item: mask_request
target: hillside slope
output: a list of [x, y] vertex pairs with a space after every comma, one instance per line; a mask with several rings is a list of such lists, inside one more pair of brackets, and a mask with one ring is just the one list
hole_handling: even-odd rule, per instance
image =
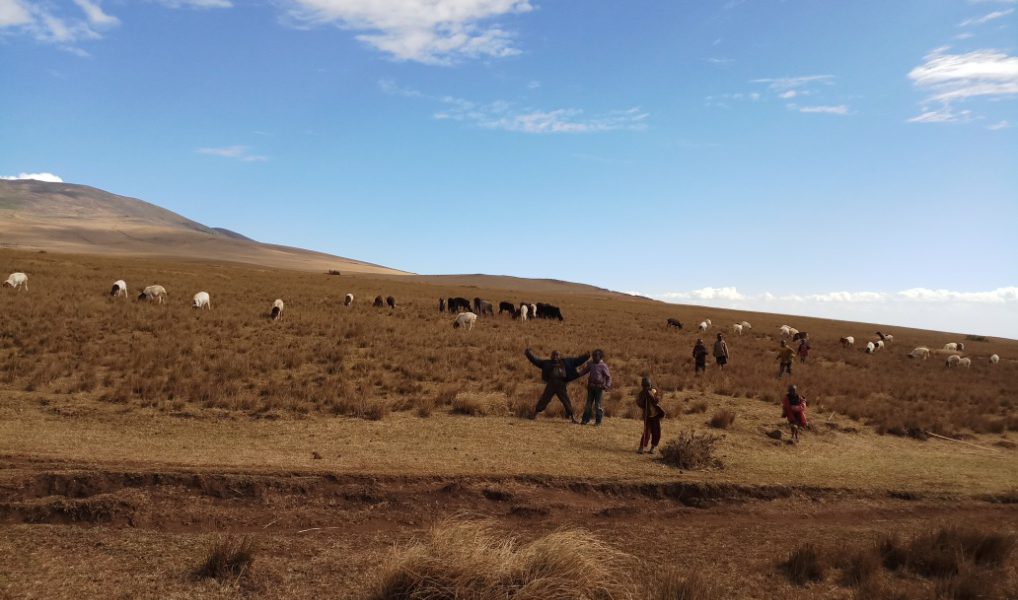
[[355, 260], [297, 248], [260, 243], [228, 230], [209, 227], [145, 201], [114, 194], [83, 185], [26, 180], [0, 181], [0, 247], [29, 250], [145, 257], [163, 257], [243, 263], [269, 267], [309, 271], [336, 270], [353, 273], [402, 274], [399, 270]]

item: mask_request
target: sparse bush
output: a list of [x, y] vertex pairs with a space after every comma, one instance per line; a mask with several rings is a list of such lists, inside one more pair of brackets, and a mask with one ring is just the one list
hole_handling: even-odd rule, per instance
[[204, 560], [195, 573], [198, 578], [213, 578], [218, 580], [237, 579], [248, 573], [254, 561], [255, 547], [253, 539], [246, 536], [241, 537], [225, 536], [214, 539], [209, 546]]
[[723, 409], [714, 413], [714, 414], [708, 422], [709, 426], [718, 429], [727, 429], [735, 422], [736, 415], [732, 410]]
[[705, 433], [698, 433], [694, 431], [687, 431], [679, 434], [679, 436], [665, 443], [661, 450], [661, 458], [664, 463], [681, 469], [690, 470], [704, 469], [721, 465], [714, 455], [715, 447], [721, 438], [713, 434]]
[[507, 407], [506, 398], [501, 394], [459, 393], [452, 402], [452, 413], [473, 416], [479, 416], [498, 415], [505, 414]]
[[865, 549], [851, 552], [844, 556], [840, 562], [842, 573], [841, 581], [843, 585], [853, 587], [858, 586], [869, 580], [879, 572], [881, 565], [880, 556], [877, 549]]
[[665, 569], [648, 585], [649, 591], [641, 597], [651, 600], [716, 600], [722, 597], [721, 593], [708, 577], [695, 572], [684, 575], [675, 569]]
[[780, 564], [781, 569], [794, 584], [801, 585], [811, 582], [821, 581], [824, 577], [825, 569], [818, 551], [812, 544], [804, 544], [791, 552], [785, 561]]
[[690, 405], [686, 410], [686, 414], [694, 414], [705, 413], [708, 407], [707, 403], [701, 400], [691, 403]]
[[449, 521], [436, 526], [427, 539], [397, 551], [381, 569], [368, 596], [371, 600], [443, 599], [471, 600], [556, 598], [560, 600], [633, 599], [632, 583], [627, 574], [631, 558], [612, 549], [589, 534], [581, 531], [559, 531], [524, 544], [496, 532], [487, 524]]

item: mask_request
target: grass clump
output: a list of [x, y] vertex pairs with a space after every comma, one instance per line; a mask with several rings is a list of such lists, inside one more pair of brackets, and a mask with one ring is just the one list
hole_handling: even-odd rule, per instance
[[681, 469], [690, 470], [704, 469], [720, 465], [720, 461], [714, 456], [716, 446], [721, 438], [716, 435], [708, 433], [698, 433], [694, 431], [687, 431], [681, 433], [675, 438], [664, 444], [661, 450], [661, 458], [664, 463]]
[[443, 599], [469, 600], [553, 598], [563, 600], [632, 600], [632, 581], [627, 577], [628, 556], [610, 548], [588, 533], [576, 530], [558, 531], [525, 544], [496, 532], [486, 523], [459, 523], [450, 521], [436, 526], [425, 540], [397, 551], [381, 569], [368, 596], [371, 600]]
[[248, 573], [254, 561], [255, 547], [253, 539], [247, 536], [236, 537], [232, 536], [223, 536], [212, 541], [207, 550], [205, 558], [194, 574], [200, 578], [210, 578], [219, 580], [238, 579]]
[[712, 583], [710, 579], [696, 572], [684, 575], [675, 569], [667, 569], [658, 575], [649, 586], [648, 594], [642, 596], [648, 600], [720, 600], [722, 596], [718, 588]]
[[726, 409], [721, 409], [714, 413], [714, 414], [708, 422], [710, 427], [718, 429], [727, 429], [735, 422], [736, 415], [733, 411]]
[[784, 562], [779, 565], [781, 569], [794, 584], [801, 585], [811, 582], [821, 581], [824, 577], [825, 569], [819, 551], [811, 544], [806, 543], [791, 552]]

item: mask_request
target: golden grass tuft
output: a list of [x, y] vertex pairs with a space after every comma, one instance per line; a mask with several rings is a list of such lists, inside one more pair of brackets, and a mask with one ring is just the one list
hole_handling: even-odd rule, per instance
[[708, 577], [696, 572], [685, 575], [673, 568], [661, 571], [652, 581], [646, 594], [641, 596], [647, 600], [720, 600], [723, 596], [720, 590]]
[[819, 551], [813, 544], [807, 543], [793, 550], [783, 562], [779, 565], [790, 581], [798, 585], [804, 585], [811, 582], [817, 582], [823, 580], [826, 569]]
[[720, 429], [726, 429], [732, 426], [736, 418], [735, 412], [727, 409], [721, 409], [714, 413], [714, 414], [708, 422], [708, 425], [713, 428]]
[[533, 600], [554, 598], [561, 600], [624, 600], [634, 598], [631, 579], [627, 574], [630, 559], [584, 531], [566, 530], [555, 532], [526, 543], [498, 534], [488, 523], [447, 521], [433, 528], [427, 539], [397, 551], [382, 568], [369, 595], [370, 600], [444, 599], [471, 600]]
[[721, 438], [714, 434], [691, 431], [680, 432], [677, 437], [666, 442], [661, 449], [661, 459], [665, 464], [682, 469], [689, 470], [705, 469], [720, 466], [720, 461], [714, 456], [715, 448]]
[[223, 536], [215, 539], [208, 546], [204, 560], [196, 570], [195, 575], [200, 578], [211, 578], [219, 580], [236, 580], [249, 573], [250, 569], [253, 564], [256, 547], [253, 538], [246, 536]]

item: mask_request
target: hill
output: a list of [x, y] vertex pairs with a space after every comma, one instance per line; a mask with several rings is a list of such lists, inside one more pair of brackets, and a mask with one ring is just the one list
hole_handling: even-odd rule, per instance
[[398, 270], [352, 259], [291, 247], [260, 243], [230, 230], [210, 227], [145, 201], [118, 195], [84, 185], [26, 180], [0, 180], [0, 246], [16, 249], [142, 257], [162, 257], [250, 264], [268, 267], [320, 272], [331, 270], [349, 273], [404, 274]]

